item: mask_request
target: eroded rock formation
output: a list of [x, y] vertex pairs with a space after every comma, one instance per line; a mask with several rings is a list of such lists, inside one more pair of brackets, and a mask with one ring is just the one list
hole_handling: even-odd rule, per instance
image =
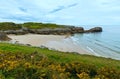
[[0, 33], [0, 41], [7, 41], [11, 40], [5, 33], [1, 32]]
[[56, 28], [54, 29], [50, 28], [36, 29], [26, 29], [14, 30], [10, 30], [2, 31], [7, 34], [12, 34], [21, 35], [30, 33], [35, 34], [40, 34], [51, 35], [49, 34], [57, 35], [61, 35], [70, 34], [83, 33], [96, 32], [102, 32], [102, 28], [100, 27], [95, 27], [88, 30], [84, 30], [84, 28], [82, 27], [77, 27], [71, 26], [73, 27], [68, 26], [70, 27], [62, 28]]

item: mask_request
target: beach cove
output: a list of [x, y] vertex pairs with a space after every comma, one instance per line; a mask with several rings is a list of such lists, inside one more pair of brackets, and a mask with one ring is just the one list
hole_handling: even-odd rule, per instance
[[11, 39], [10, 43], [15, 43], [28, 45], [37, 47], [41, 47], [43, 46], [53, 50], [56, 50], [66, 52], [73, 52], [81, 54], [85, 54], [92, 55], [94, 54], [90, 52], [75, 44], [71, 38], [69, 37], [71, 36], [61, 35], [46, 35], [32, 34], [28, 34], [24, 35], [8, 35], [8, 38], [9, 36], [12, 40]]
[[[60, 51], [64, 51], [62, 50], [69, 52], [77, 52], [81, 54], [81, 53], [83, 54], [90, 54], [100, 57], [110, 58], [120, 60], [120, 39], [119, 41], [120, 37], [119, 35], [120, 33], [119, 31], [120, 27], [118, 26], [100, 26], [103, 28], [103, 32], [91, 33], [85, 33], [75, 34], [72, 36], [66, 38], [67, 35], [56, 35], [55, 36], [59, 36], [55, 38], [53, 37], [54, 40], [50, 40], [49, 38], [43, 38], [45, 39], [49, 41], [50, 42], [45, 43], [45, 42], [41, 44], [44, 46], [52, 49], [56, 49]], [[94, 27], [96, 26], [92, 26], [88, 25], [90, 26], [82, 26], [86, 29], [89, 29]], [[49, 36], [51, 37], [55, 35], [47, 35], [46, 37]], [[62, 40], [58, 40], [57, 39], [58, 37], [60, 37], [58, 38]], [[81, 48], [84, 51], [82, 52], [81, 52]], [[14, 36], [18, 36], [20, 35], [16, 35]], [[38, 38], [36, 37], [35, 37], [36, 39]], [[40, 44], [37, 45], [40, 46]], [[37, 34], [32, 34], [35, 35]], [[44, 36], [43, 34], [42, 36]]]

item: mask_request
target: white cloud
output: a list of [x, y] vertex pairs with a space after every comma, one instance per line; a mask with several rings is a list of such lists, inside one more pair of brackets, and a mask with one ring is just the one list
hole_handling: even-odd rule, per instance
[[0, 21], [6, 21], [23, 22], [29, 21], [46, 22], [50, 22], [66, 24], [78, 24], [76, 25], [85, 24], [119, 24], [120, 22], [120, 0], [7, 0], [7, 2], [4, 0], [0, 0]]

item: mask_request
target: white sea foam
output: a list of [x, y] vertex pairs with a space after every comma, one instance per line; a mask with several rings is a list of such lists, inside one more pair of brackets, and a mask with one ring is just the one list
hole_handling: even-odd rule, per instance
[[93, 50], [93, 49], [88, 46], [86, 48], [97, 56], [101, 56]]

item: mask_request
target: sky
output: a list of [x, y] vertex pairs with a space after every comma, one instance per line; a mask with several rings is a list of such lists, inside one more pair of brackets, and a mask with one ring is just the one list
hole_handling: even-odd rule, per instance
[[37, 22], [54, 23], [61, 24], [78, 25], [119, 25], [120, 21], [120, 0], [0, 0], [0, 22], [15, 22], [19, 23], [28, 22]]

